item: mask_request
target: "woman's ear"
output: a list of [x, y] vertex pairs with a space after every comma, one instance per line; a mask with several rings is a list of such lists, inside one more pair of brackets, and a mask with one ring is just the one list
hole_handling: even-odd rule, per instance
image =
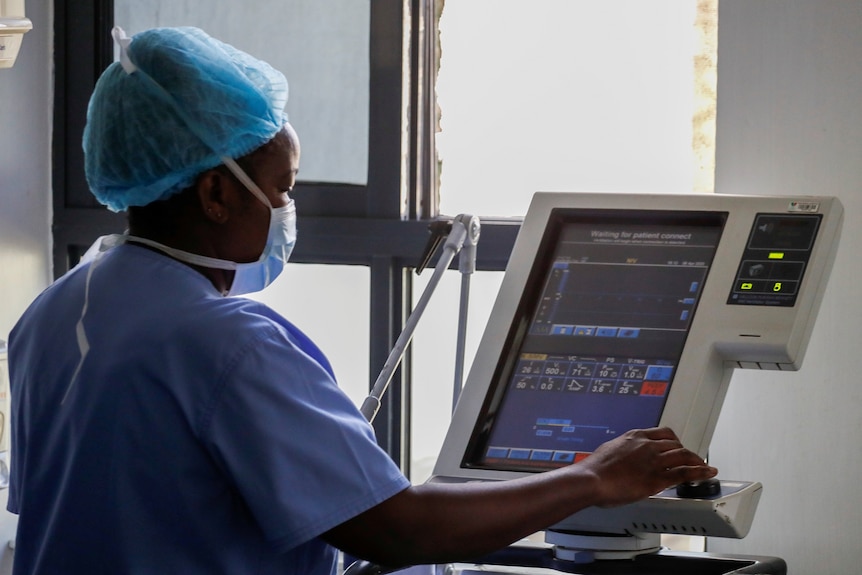
[[230, 186], [229, 177], [219, 169], [211, 169], [200, 175], [196, 183], [196, 191], [204, 218], [218, 224], [226, 223], [229, 215], [228, 200], [227, 196], [230, 192]]

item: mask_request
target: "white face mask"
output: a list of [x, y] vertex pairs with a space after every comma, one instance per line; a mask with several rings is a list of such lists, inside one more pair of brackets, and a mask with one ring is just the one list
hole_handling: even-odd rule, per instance
[[235, 177], [241, 181], [249, 191], [270, 208], [270, 221], [266, 244], [262, 253], [256, 262], [236, 264], [234, 279], [227, 295], [241, 295], [260, 291], [272, 283], [281, 273], [291, 254], [297, 238], [295, 203], [290, 197], [286, 206], [274, 208], [267, 197], [256, 184], [233, 159], [225, 157], [221, 159]]
[[281, 273], [291, 254], [296, 241], [297, 234], [296, 227], [296, 213], [294, 201], [289, 198], [289, 203], [285, 206], [277, 208], [270, 207], [270, 222], [266, 245], [260, 257], [256, 262], [248, 263], [237, 263], [232, 284], [227, 295], [241, 295], [260, 291], [272, 283]]
[[226, 296], [242, 295], [261, 291], [275, 280], [282, 271], [291, 254], [297, 238], [295, 205], [293, 200], [289, 198], [287, 206], [273, 208], [267, 197], [249, 177], [232, 159], [223, 158], [225, 164], [250, 192], [270, 208], [270, 219], [266, 244], [259, 258], [255, 262], [239, 263], [195, 254], [167, 246], [149, 239], [128, 235], [114, 235], [101, 238], [87, 251], [80, 263], [92, 260], [97, 251], [105, 251], [117, 245], [131, 241], [152, 247], [174, 258], [197, 266], [234, 271], [234, 279]]

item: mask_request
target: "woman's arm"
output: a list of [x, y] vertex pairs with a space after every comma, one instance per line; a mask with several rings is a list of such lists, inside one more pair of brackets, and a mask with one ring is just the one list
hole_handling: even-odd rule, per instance
[[327, 532], [323, 538], [348, 553], [388, 567], [447, 562], [474, 557], [502, 548], [589, 506], [616, 506], [640, 500], [678, 483], [701, 480], [715, 476], [718, 471], [708, 466], [695, 454], [683, 448], [675, 434], [666, 428], [631, 431], [604, 445], [582, 462], [559, 469], [508, 481], [453, 484], [426, 484], [411, 487]]

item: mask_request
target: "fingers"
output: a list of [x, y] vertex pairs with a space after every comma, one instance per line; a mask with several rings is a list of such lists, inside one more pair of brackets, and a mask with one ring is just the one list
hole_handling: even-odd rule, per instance
[[719, 471], [715, 468], [707, 465], [703, 459], [695, 453], [683, 447], [675, 433], [670, 428], [654, 428], [641, 430], [642, 436], [648, 439], [655, 450], [656, 456], [656, 465], [660, 472], [662, 479], [668, 486], [685, 482], [705, 480], [716, 476]]
[[682, 466], [666, 470], [667, 474], [669, 485], [697, 481], [702, 481], [716, 476], [718, 472], [716, 468], [705, 465], [699, 466]]
[[692, 452], [684, 447], [679, 439], [671, 429], [666, 428], [655, 428], [632, 431], [633, 436], [640, 435], [650, 440], [650, 443], [656, 450], [664, 460], [663, 462], [666, 468], [681, 466], [691, 466], [696, 467], [705, 466], [703, 459], [699, 457], [696, 453]]
[[671, 440], [679, 442], [679, 439], [673, 430], [667, 427], [654, 427], [656, 428], [651, 428], [639, 430], [633, 430], [633, 433], [639, 433], [648, 439], [657, 440]]
[[599, 506], [613, 506], [628, 503], [658, 493], [667, 488], [681, 483], [708, 479], [717, 475], [717, 470], [707, 465], [700, 456], [684, 447], [675, 433], [670, 428], [662, 427], [629, 431], [618, 438], [601, 446], [593, 455], [583, 461], [582, 465], [590, 466], [598, 476], [603, 487]]
[[715, 468], [708, 465], [696, 454], [680, 446], [679, 448], [669, 450], [660, 454], [661, 465], [665, 467], [663, 476], [668, 485], [672, 485], [692, 481], [699, 481], [715, 477], [719, 471]]
[[657, 444], [659, 452], [658, 457], [660, 458], [660, 462], [665, 468], [669, 468], [681, 466], [701, 466], [705, 465], [704, 460], [694, 453], [678, 444], [674, 447], [669, 446], [665, 450]]

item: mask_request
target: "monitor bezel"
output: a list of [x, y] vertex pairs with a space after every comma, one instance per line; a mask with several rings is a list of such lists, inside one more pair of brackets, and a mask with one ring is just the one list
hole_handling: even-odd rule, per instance
[[[716, 230], [715, 244], [704, 281], [708, 281], [709, 274], [728, 216], [728, 212], [711, 210], [649, 209], [621, 209], [556, 207], [551, 210], [546, 221], [546, 227], [537, 248], [535, 258], [526, 277], [519, 301], [511, 318], [505, 339], [500, 349], [495, 368], [461, 461], [461, 467], [465, 469], [478, 469], [496, 472], [539, 472], [563, 466], [559, 464], [535, 465], [519, 465], [514, 462], [504, 466], [483, 463], [483, 455], [494, 427], [499, 410], [503, 404], [510, 378], [537, 307], [562, 234], [567, 225], [661, 227], [693, 227]], [[687, 338], [697, 312], [696, 306], [685, 337]], [[666, 397], [661, 412], [668, 403]], [[680, 350], [679, 356], [680, 360], [684, 350]]]

